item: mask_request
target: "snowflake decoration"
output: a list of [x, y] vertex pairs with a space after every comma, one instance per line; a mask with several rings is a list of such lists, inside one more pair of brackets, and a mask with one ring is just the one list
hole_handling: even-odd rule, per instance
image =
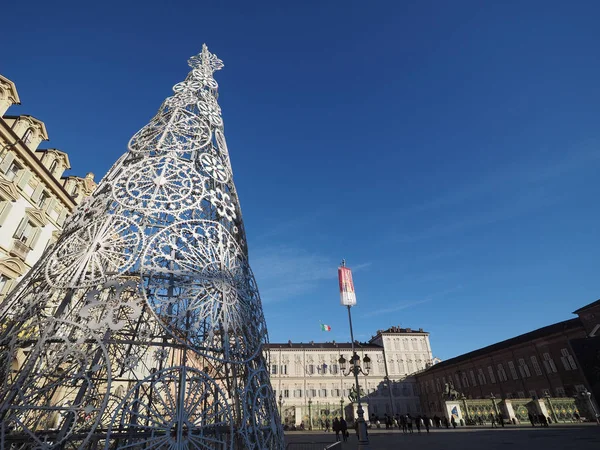
[[233, 203], [229, 194], [224, 192], [220, 188], [216, 188], [209, 191], [209, 199], [210, 201], [216, 209], [218, 214], [222, 217], [226, 218], [227, 220], [232, 221], [236, 219], [235, 205]]

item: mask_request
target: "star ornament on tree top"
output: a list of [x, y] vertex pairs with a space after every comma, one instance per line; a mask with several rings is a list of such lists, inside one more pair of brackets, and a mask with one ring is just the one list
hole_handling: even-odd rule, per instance
[[203, 43], [202, 51], [197, 55], [191, 57], [188, 61], [189, 66], [195, 69], [201, 70], [207, 72], [205, 73], [211, 74], [215, 71], [220, 70], [224, 67], [223, 61], [209, 51], [207, 45]]

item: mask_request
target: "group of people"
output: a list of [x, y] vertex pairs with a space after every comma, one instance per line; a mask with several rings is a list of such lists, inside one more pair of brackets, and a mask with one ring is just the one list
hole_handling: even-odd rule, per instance
[[[336, 435], [336, 442], [340, 440], [340, 434], [341, 434], [343, 441], [346, 442], [349, 435], [347, 423], [343, 417], [339, 418], [337, 417], [333, 419], [331, 426]], [[329, 419], [326, 422], [326, 429], [328, 432], [329, 426]]]

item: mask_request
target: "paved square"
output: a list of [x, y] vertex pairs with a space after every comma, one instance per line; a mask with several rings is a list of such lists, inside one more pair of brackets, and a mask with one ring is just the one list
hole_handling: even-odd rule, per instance
[[[423, 431], [420, 435], [416, 431], [411, 435], [403, 435], [400, 431], [370, 430], [370, 450], [393, 450], [405, 448], [428, 450], [501, 450], [511, 449], [554, 450], [600, 450], [600, 425], [585, 425], [557, 425], [546, 428], [536, 427], [510, 427], [495, 429], [485, 427], [449, 429], [432, 429], [429, 435]], [[335, 437], [333, 433], [312, 432], [287, 432], [286, 437], [286, 443], [290, 443], [288, 450], [321, 450], [328, 444], [335, 442]], [[355, 433], [351, 433], [348, 442], [339, 447], [343, 450], [357, 450], [357, 439]], [[324, 444], [298, 445], [303, 442], [323, 443]]]

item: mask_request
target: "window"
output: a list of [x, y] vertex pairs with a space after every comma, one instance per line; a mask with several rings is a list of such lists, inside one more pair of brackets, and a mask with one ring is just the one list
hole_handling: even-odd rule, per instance
[[579, 393], [586, 391], [586, 387], [585, 386], [580, 384], [581, 385], [575, 385], [575, 388], [578, 394]]
[[479, 384], [482, 385], [486, 384], [486, 380], [485, 375], [483, 369], [479, 368], [481, 369], [478, 369], [478, 376]]
[[497, 369], [498, 379], [500, 382], [507, 381], [507, 378], [505, 370], [502, 364], [501, 363], [497, 365]]
[[508, 364], [511, 375], [513, 380], [517, 380], [518, 379], [518, 375], [513, 361], [509, 361]]
[[22, 138], [22, 140], [25, 144], [29, 144], [32, 140], [33, 130], [30, 128], [28, 128], [25, 132]]
[[461, 389], [461, 383], [459, 377], [458, 373], [457, 375], [456, 373], [454, 376], [456, 383], [456, 387], [459, 389]]
[[411, 342], [412, 340], [412, 347], [413, 351], [417, 351], [417, 344], [416, 339], [412, 339]]
[[463, 387], [469, 387], [469, 379], [468, 381], [467, 373], [462, 373], [462, 381]]
[[309, 375], [313, 375], [314, 373], [314, 366], [313, 364], [309, 364], [308, 367], [308, 373]]
[[470, 375], [471, 381], [473, 386], [477, 386], [476, 379], [475, 375], [473, 370], [470, 370]]
[[495, 376], [492, 366], [488, 366], [488, 373], [490, 378], [490, 382], [493, 384], [495, 384], [496, 383]]
[[13, 181], [16, 177], [22, 168], [19, 164], [13, 161], [9, 166], [4, 173], [5, 177], [10, 181]]
[[27, 245], [30, 245], [33, 240], [35, 236], [35, 226], [31, 221], [24, 217], [19, 225], [14, 235], [14, 238]]
[[43, 209], [49, 200], [50, 199], [50, 195], [46, 192], [42, 192], [37, 202], [37, 206], [41, 209]]
[[4, 275], [2, 275], [4, 274], [0, 275], [0, 295], [3, 294], [4, 294], [6, 288], [9, 283], [10, 279]]
[[530, 377], [531, 375], [530, 371], [528, 367], [524, 358], [521, 358], [518, 360], [519, 364], [519, 369], [522, 378]]
[[529, 390], [529, 394], [530, 398], [534, 399], [538, 399], [536, 390]]
[[398, 361], [399, 372], [402, 374], [406, 373], [406, 369], [404, 361], [402, 359]]
[[530, 357], [536, 375], [541, 376], [542, 374], [542, 372], [537, 360], [536, 356], [531, 356], [531, 359]]
[[316, 397], [317, 393], [316, 389], [310, 389], [309, 392], [309, 396], [312, 398]]
[[567, 371], [572, 370], [576, 370], [577, 366], [574, 359], [572, 355], [570, 355], [568, 349], [564, 348], [562, 349], [561, 350], [561, 360], [563, 364], [563, 365]]
[[508, 392], [505, 395], [507, 399], [512, 399], [513, 397], [512, 393]]
[[544, 353], [543, 356], [544, 360], [543, 361], [544, 366], [548, 374], [555, 373], [557, 372], [557, 370], [554, 362], [549, 353]]
[[408, 371], [409, 373], [413, 373], [414, 371], [413, 361], [410, 358], [407, 362]]
[[518, 394], [518, 398], [525, 398], [525, 393], [522, 391], [518, 391], [517, 396]]
[[564, 397], [566, 396], [565, 391], [563, 387], [560, 387], [556, 388], [556, 395], [559, 397]]
[[340, 389], [332, 389], [331, 391], [331, 395], [334, 397], [340, 397]]
[[274, 363], [271, 367], [271, 373], [272, 375], [276, 375], [277, 373], [278, 366], [275, 364]]
[[440, 379], [438, 378], [437, 377], [435, 381], [436, 383], [436, 390], [438, 393], [442, 391], [441, 385], [440, 383]]
[[294, 396], [298, 398], [302, 398], [302, 389], [296, 389], [294, 392]]
[[330, 369], [332, 374], [336, 375], [337, 373], [338, 375], [338, 365], [336, 364], [332, 364]]
[[327, 397], [327, 389], [321, 389], [320, 392], [320, 397]]
[[54, 175], [55, 171], [56, 171], [58, 164], [57, 160], [54, 160], [51, 164], [48, 170], [49, 170], [50, 173]]
[[289, 391], [288, 389], [284, 389], [283, 392], [283, 397], [285, 398], [289, 398]]

